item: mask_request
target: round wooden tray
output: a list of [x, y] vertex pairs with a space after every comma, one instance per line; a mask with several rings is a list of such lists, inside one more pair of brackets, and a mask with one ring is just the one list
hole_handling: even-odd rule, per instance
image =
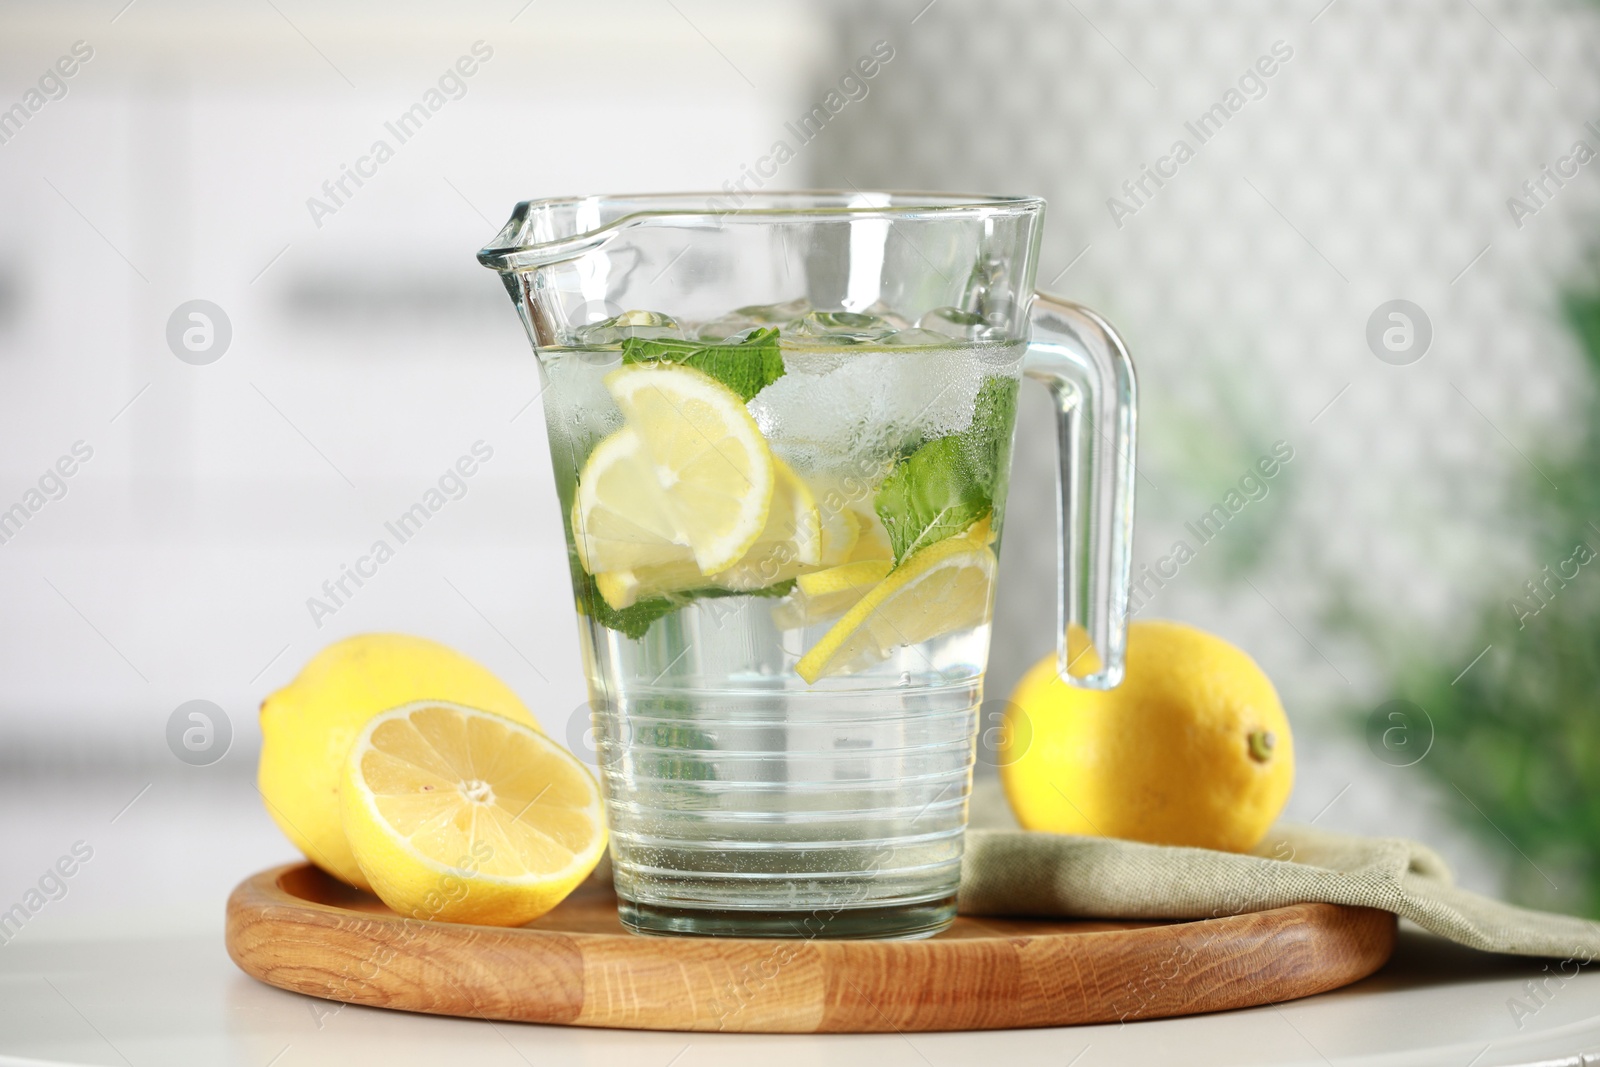
[[1202, 1013], [1279, 1002], [1334, 989], [1371, 974], [1386, 962], [1395, 944], [1395, 918], [1383, 910], [1308, 903], [1224, 918], [1172, 923], [985, 919], [961, 916], [948, 931], [922, 941], [768, 940], [640, 937], [622, 930], [610, 888], [590, 882], [534, 925], [510, 929], [403, 919], [370, 895], [351, 889], [304, 863], [263, 871], [238, 885], [227, 903], [228, 953], [245, 972], [276, 987], [338, 1001], [411, 1011], [537, 1023], [638, 1029], [804, 1033], [967, 1030], [1068, 1025]]

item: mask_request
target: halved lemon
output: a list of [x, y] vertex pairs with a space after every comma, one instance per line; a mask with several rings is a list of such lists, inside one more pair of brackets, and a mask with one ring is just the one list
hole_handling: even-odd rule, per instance
[[897, 649], [986, 623], [990, 618], [996, 558], [984, 539], [960, 535], [936, 543], [915, 553], [866, 594], [800, 660], [795, 669], [809, 684], [828, 676], [852, 673], [886, 660]]
[[837, 618], [853, 606], [887, 576], [892, 566], [892, 560], [882, 559], [850, 563], [798, 576], [795, 591], [773, 609], [774, 623], [783, 629], [802, 628]]
[[591, 574], [624, 570], [670, 562], [691, 556], [686, 537], [681, 535], [642, 438], [630, 427], [626, 426], [602, 440], [590, 454], [580, 474], [571, 517], [575, 548], [584, 569]]
[[775, 485], [766, 523], [758, 539], [734, 566], [709, 575], [703, 573], [685, 547], [679, 559], [596, 574], [598, 590], [612, 608], [622, 610], [643, 598], [708, 587], [750, 592], [784, 581], [821, 562], [822, 534], [818, 508], [810, 488], [787, 464], [773, 457]]
[[[759, 538], [766, 523], [776, 480], [773, 457], [755, 422], [738, 395], [709, 376], [692, 368], [665, 363], [629, 364], [607, 375], [606, 384], [627, 422], [645, 444], [677, 541], [688, 545], [703, 574], [725, 570], [739, 560]], [[612, 505], [632, 515], [631, 505], [615, 500]]]
[[343, 826], [358, 863], [377, 895], [393, 910], [408, 917], [503, 926], [522, 925], [548, 912], [587, 876], [603, 854], [607, 839], [600, 793], [594, 778], [572, 755], [536, 730], [491, 713], [443, 702], [429, 701], [400, 706], [372, 719], [356, 739], [347, 758], [340, 793]]

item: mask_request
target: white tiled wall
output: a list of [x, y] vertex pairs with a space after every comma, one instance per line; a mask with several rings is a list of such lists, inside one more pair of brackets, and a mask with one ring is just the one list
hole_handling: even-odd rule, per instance
[[[1140, 616], [1181, 618], [1227, 636], [1254, 654], [1279, 686], [1299, 734], [1300, 777], [1289, 815], [1343, 828], [1424, 836], [1462, 860], [1474, 851], [1453, 827], [1477, 817], [1458, 796], [1372, 759], [1350, 714], [1392, 698], [1376, 653], [1401, 640], [1460, 670], [1478, 653], [1467, 623], [1483, 603], [1497, 605], [1540, 568], [1530, 549], [1538, 518], [1508, 506], [1510, 489], [1541, 478], [1529, 459], [1570, 445], [1581, 378], [1574, 342], [1556, 316], [1561, 286], [1575, 282], [1600, 230], [1600, 163], [1589, 163], [1519, 226], [1506, 201], [1581, 139], [1600, 151], [1600, 38], [1600, 10], [1589, 4], [1428, 1], [1401, 5], [1357, 0], [1227, 3], [996, 0], [987, 4], [882, 2], [852, 7], [839, 36], [840, 55], [885, 38], [898, 56], [869, 99], [831, 129], [818, 179], [827, 183], [1040, 193], [1050, 200], [1040, 284], [1099, 309], [1124, 331], [1139, 371], [1141, 394], [1136, 566], [1155, 563], [1183, 538], [1198, 552]], [[1007, 525], [989, 688], [997, 696], [1051, 646], [1053, 438], [1040, 398], [1023, 412]], [[1380, 363], [1364, 340], [1368, 316], [1393, 297], [1419, 303], [1434, 324], [1431, 350], [1409, 367]], [[1203, 545], [1184, 526], [1223, 497], [1281, 439], [1295, 457], [1218, 539]], [[1249, 82], [1224, 126], [1203, 142], [1188, 128], [1277, 47], [1272, 76]], [[1195, 151], [1169, 180], [1134, 199], [1122, 189], [1181, 140]]]

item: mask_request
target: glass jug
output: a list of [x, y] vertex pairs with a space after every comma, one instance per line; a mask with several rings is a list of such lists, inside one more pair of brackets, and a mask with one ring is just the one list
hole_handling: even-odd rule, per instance
[[621, 919], [637, 933], [796, 937], [919, 937], [939, 932], [954, 916], [1020, 378], [1039, 380], [1053, 393], [1059, 428], [1059, 670], [1074, 685], [1109, 689], [1122, 678], [1132, 527], [1136, 384], [1126, 349], [1106, 322], [1079, 305], [1032, 292], [1044, 205], [1038, 198], [868, 192], [759, 193], [734, 206], [707, 195], [596, 196], [521, 203], [479, 261], [500, 273], [534, 345], [572, 575]]

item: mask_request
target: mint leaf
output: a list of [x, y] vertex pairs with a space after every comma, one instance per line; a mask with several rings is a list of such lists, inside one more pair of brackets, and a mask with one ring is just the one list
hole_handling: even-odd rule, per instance
[[622, 342], [623, 363], [668, 362], [688, 366], [705, 373], [731, 389], [747, 402], [768, 385], [784, 375], [785, 369], [778, 341], [779, 332], [775, 327], [756, 331], [742, 341], [731, 343], [706, 343], [665, 339], [626, 338]]
[[707, 346], [697, 342], [673, 339], [652, 339], [630, 337], [622, 339], [623, 364], [660, 361], [683, 362]]
[[641, 600], [621, 610], [611, 607], [600, 593], [592, 577], [584, 571], [574, 555], [570, 560], [578, 611], [593, 618], [602, 625], [636, 640], [642, 638], [656, 620], [676, 610], [683, 603], [666, 597], [654, 597]]
[[740, 596], [779, 598], [786, 596], [794, 589], [796, 582], [792, 578], [760, 589], [744, 591], [731, 590], [718, 587], [707, 587], [642, 599], [624, 609], [613, 608], [600, 593], [592, 577], [582, 571], [581, 565], [574, 560], [572, 564], [579, 612], [588, 615], [605, 627], [619, 632], [634, 640], [643, 638], [655, 621], [696, 600]]
[[796, 584], [796, 579], [790, 578], [762, 588], [750, 590], [738, 590], [719, 587], [707, 587], [694, 590], [682, 595], [693, 599], [744, 596], [775, 599], [785, 597], [792, 592]]
[[1003, 376], [993, 376], [985, 380], [976, 398], [974, 417], [967, 431], [960, 435], [966, 442], [969, 464], [984, 493], [995, 500], [997, 483], [1007, 472], [1016, 413], [1019, 381]]
[[1007, 464], [1015, 416], [1018, 381], [1000, 375], [987, 378], [974, 401], [974, 418], [966, 431], [930, 440], [899, 462], [875, 492], [874, 507], [888, 534], [897, 565], [918, 550], [963, 531], [994, 510]]
[[665, 597], [647, 598], [621, 610], [615, 609], [605, 602], [603, 597], [596, 595], [598, 609], [594, 616], [603, 626], [617, 631], [634, 640], [641, 639], [656, 620], [672, 613], [680, 607], [680, 603]]
[[962, 532], [992, 509], [992, 501], [972, 473], [964, 455], [964, 443], [959, 433], [929, 441], [899, 463], [878, 487], [873, 505], [887, 532], [897, 565], [919, 549]]

